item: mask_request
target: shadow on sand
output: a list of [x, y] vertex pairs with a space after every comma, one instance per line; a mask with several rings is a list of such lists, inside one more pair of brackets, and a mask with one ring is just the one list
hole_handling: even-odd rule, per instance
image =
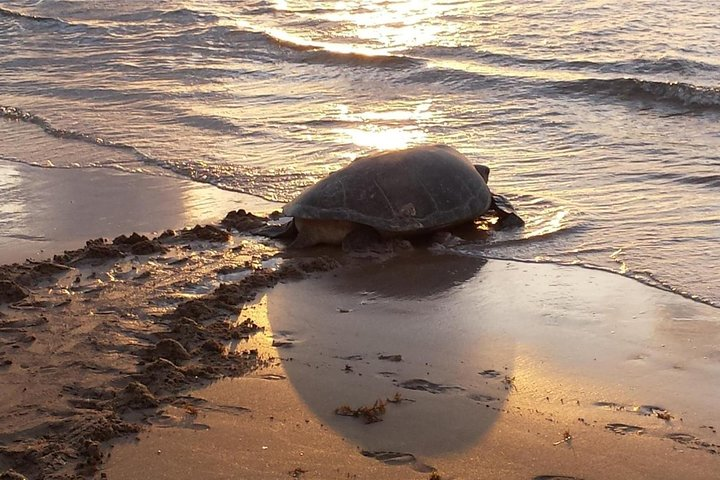
[[[425, 466], [414, 455], [431, 456], [464, 450], [477, 443], [494, 423], [512, 389], [511, 376], [512, 346], [490, 348], [493, 339], [485, 333], [483, 312], [458, 306], [455, 298], [469, 280], [482, 276], [483, 259], [432, 255], [426, 252], [413, 252], [383, 263], [370, 263], [288, 286], [278, 285], [268, 297], [267, 312], [274, 339], [289, 379], [308, 406], [323, 422], [360, 446], [364, 454], [392, 464], [407, 463], [422, 472]], [[371, 410], [371, 416], [362, 414], [363, 406]], [[486, 352], [505, 352], [500, 358]], [[359, 411], [358, 418], [346, 418]]]

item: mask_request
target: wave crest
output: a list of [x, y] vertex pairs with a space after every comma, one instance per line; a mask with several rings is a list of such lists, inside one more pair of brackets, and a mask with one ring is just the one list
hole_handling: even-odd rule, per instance
[[24, 13], [0, 7], [0, 17], [15, 18], [34, 21], [43, 22], [48, 22], [65, 24], [66, 22], [60, 19], [52, 17], [46, 17], [29, 14]]
[[108, 147], [135, 151], [140, 159], [143, 160], [148, 157], [138, 151], [134, 147], [120, 143], [116, 143], [102, 138], [70, 130], [60, 129], [52, 126], [47, 119], [23, 110], [17, 107], [0, 105], [0, 118], [4, 118], [10, 120], [20, 121], [37, 125], [47, 133], [57, 138], [66, 139], [71, 139]]
[[618, 78], [616, 79], [589, 79], [563, 84], [566, 89], [583, 93], [612, 95], [631, 100], [645, 100], [665, 102], [700, 110], [720, 110], [720, 89], [716, 88], [699, 86], [687, 83], [677, 82], [665, 82], [645, 80], [634, 78]]
[[[635, 175], [642, 180], [656, 180], [662, 182], [667, 182], [678, 183], [684, 185], [712, 188], [720, 188], [720, 174], [685, 173], [665, 172], [649, 172]], [[635, 176], [631, 176], [632, 181], [636, 181]]]
[[488, 64], [506, 67], [531, 67], [549, 70], [590, 71], [594, 72], [624, 74], [669, 74], [673, 73], [690, 74], [701, 72], [716, 72], [720, 69], [720, 65], [687, 59], [671, 57], [663, 57], [655, 59], [641, 58], [634, 58], [625, 60], [607, 61], [566, 59], [554, 58], [535, 58], [515, 53], [505, 53], [479, 49], [467, 46], [424, 46], [411, 49], [404, 53], [410, 56], [431, 59], [452, 59], [460, 61], [474, 60]]
[[[199, 164], [183, 160], [170, 161], [145, 154], [135, 146], [72, 130], [67, 130], [55, 127], [45, 118], [17, 107], [0, 105], [0, 119], [22, 122], [38, 126], [47, 134], [55, 138], [74, 140], [120, 152], [149, 167], [157, 167], [167, 174], [176, 174], [197, 182], [212, 185], [225, 190], [239, 192], [262, 198], [269, 201], [287, 201], [298, 189], [313, 183], [307, 174], [283, 169], [272, 170], [208, 162]], [[124, 171], [133, 171], [118, 163], [106, 163], [101, 165], [89, 165], [94, 167], [113, 168]], [[4, 160], [13, 161], [47, 167], [47, 164], [32, 163], [3, 157]], [[83, 168], [77, 164], [60, 167], [50, 164], [50, 168]]]

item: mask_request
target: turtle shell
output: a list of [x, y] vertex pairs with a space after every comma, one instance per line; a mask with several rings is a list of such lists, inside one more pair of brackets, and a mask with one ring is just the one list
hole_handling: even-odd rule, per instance
[[485, 213], [491, 205], [491, 194], [484, 180], [469, 160], [455, 149], [444, 145], [432, 145], [382, 153], [357, 159], [347, 166], [331, 174], [306, 190], [284, 207], [283, 214], [298, 218], [328, 220], [344, 220], [371, 226], [380, 231], [394, 234], [413, 233], [438, 229], [471, 221]]

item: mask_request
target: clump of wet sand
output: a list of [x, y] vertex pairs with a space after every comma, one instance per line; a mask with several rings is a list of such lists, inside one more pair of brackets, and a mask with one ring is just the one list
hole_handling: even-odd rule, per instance
[[[265, 245], [238, 234], [257, 227], [266, 220], [241, 210], [230, 213], [220, 225], [197, 226], [178, 232], [168, 231], [153, 239], [134, 233], [110, 240], [90, 239], [83, 248], [65, 252], [48, 261], [0, 266], [0, 368], [5, 384], [0, 395], [0, 470], [5, 478], [74, 478], [95, 476], [109, 454], [107, 440], [138, 433], [167, 406], [182, 403], [183, 393], [213, 379], [246, 374], [273, 360], [243, 346], [242, 342], [262, 330], [249, 319], [238, 318], [243, 305], [262, 291], [281, 281], [299, 279], [313, 272], [336, 268], [337, 261], [329, 258], [279, 259], [276, 244]], [[239, 280], [223, 281], [223, 272], [241, 272]], [[274, 265], [262, 264], [275, 257]]]

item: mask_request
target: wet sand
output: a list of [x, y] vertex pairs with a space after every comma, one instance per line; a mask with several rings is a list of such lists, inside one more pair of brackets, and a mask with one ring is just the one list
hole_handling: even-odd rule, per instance
[[[112, 478], [135, 479], [142, 470], [158, 478], [192, 478], [199, 470], [210, 478], [281, 478], [301, 471], [302, 478], [428, 478], [434, 470], [444, 478], [560, 478], [611, 479], [719, 478], [720, 462], [716, 399], [720, 393], [720, 317], [717, 310], [615, 275], [578, 268], [438, 256], [417, 252], [379, 264], [358, 265], [298, 282], [278, 285], [241, 313], [266, 329], [256, 345], [279, 361], [244, 378], [219, 383], [193, 393], [215, 407], [192, 418], [205, 428], [175, 427], [149, 430], [137, 444], [117, 446], [106, 470]], [[338, 407], [371, 406], [378, 398], [386, 403], [378, 423], [336, 414]], [[229, 403], [249, 409], [242, 416], [218, 410]]]
[[331, 247], [292, 253], [276, 242], [248, 236], [245, 231], [262, 220], [241, 212], [228, 216], [224, 223], [149, 239], [135, 234], [89, 245], [46, 262], [2, 267], [0, 371], [0, 471], [11, 468], [30, 478], [199, 478], [432, 478], [586, 478], [718, 478], [720, 463], [716, 399], [720, 394], [720, 316], [718, 310], [616, 275], [578, 268], [465, 258], [417, 248], [383, 260], [352, 258]]
[[242, 207], [262, 215], [278, 208], [277, 204], [239, 193], [224, 190], [173, 176], [162, 177], [123, 172], [102, 168], [47, 169], [0, 160], [0, 264], [21, 262], [28, 258], [41, 260], [67, 249], [81, 248], [87, 239], [100, 237], [111, 238], [134, 231], [150, 235], [159, 233], [167, 229], [175, 229], [218, 221], [229, 211]]

